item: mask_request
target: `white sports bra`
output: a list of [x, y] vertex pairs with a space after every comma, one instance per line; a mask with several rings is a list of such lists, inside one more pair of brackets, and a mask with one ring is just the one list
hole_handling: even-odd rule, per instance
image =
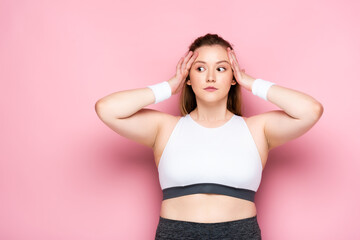
[[254, 141], [244, 119], [238, 115], [234, 115], [230, 120], [220, 127], [212, 128], [208, 128], [201, 125], [194, 121], [189, 114], [180, 118], [174, 128], [164, 149], [158, 166], [159, 180], [163, 193], [163, 200], [178, 197], [185, 195], [200, 193], [212, 193], [226, 195], [251, 201], [254, 201], [255, 194], [260, 184], [262, 175], [262, 165], [260, 156]]

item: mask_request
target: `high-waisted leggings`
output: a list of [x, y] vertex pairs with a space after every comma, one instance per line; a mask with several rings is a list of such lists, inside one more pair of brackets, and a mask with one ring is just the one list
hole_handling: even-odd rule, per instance
[[164, 218], [160, 216], [159, 222], [156, 231], [155, 240], [189, 240], [193, 239], [200, 240], [198, 239], [215, 240], [261, 240], [261, 231], [257, 221], [257, 215], [253, 216], [253, 217], [230, 221], [213, 223], [204, 223], [185, 221]]

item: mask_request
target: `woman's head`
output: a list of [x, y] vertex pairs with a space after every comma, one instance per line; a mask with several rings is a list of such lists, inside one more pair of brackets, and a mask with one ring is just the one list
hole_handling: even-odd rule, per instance
[[[204, 36], [197, 38], [189, 47], [189, 51], [198, 52], [199, 54], [192, 65], [182, 88], [180, 99], [180, 110], [182, 115], [186, 115], [195, 109], [197, 106], [196, 98], [206, 98], [206, 101], [216, 100], [214, 95], [205, 93], [207, 92], [202, 89], [208, 86], [222, 86], [217, 91], [217, 97], [227, 97], [227, 109], [237, 115], [241, 115], [241, 102], [240, 87], [234, 78], [233, 73], [227, 53], [227, 47], [232, 48], [231, 44], [216, 34], [211, 34], [209, 33]], [[222, 62], [217, 63], [218, 60], [226, 60]]]

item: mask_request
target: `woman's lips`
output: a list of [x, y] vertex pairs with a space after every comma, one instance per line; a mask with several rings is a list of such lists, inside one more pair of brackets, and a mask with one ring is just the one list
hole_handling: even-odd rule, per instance
[[216, 91], [217, 89], [213, 87], [209, 87], [207, 88], [206, 88], [203, 90], [210, 91], [213, 92], [211, 91]]

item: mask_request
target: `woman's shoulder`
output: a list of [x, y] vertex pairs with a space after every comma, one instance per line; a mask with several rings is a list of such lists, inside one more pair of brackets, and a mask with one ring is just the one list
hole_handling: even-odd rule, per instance
[[248, 127], [253, 128], [258, 128], [262, 126], [264, 126], [264, 124], [266, 117], [263, 113], [259, 114], [258, 114], [250, 116], [244, 117], [246, 116], [241, 116], [244, 120], [248, 126]]
[[185, 117], [180, 115], [175, 115], [163, 112], [159, 112], [159, 117], [161, 118], [159, 118], [161, 122], [160, 126], [165, 126], [172, 125], [182, 118], [183, 117]]

